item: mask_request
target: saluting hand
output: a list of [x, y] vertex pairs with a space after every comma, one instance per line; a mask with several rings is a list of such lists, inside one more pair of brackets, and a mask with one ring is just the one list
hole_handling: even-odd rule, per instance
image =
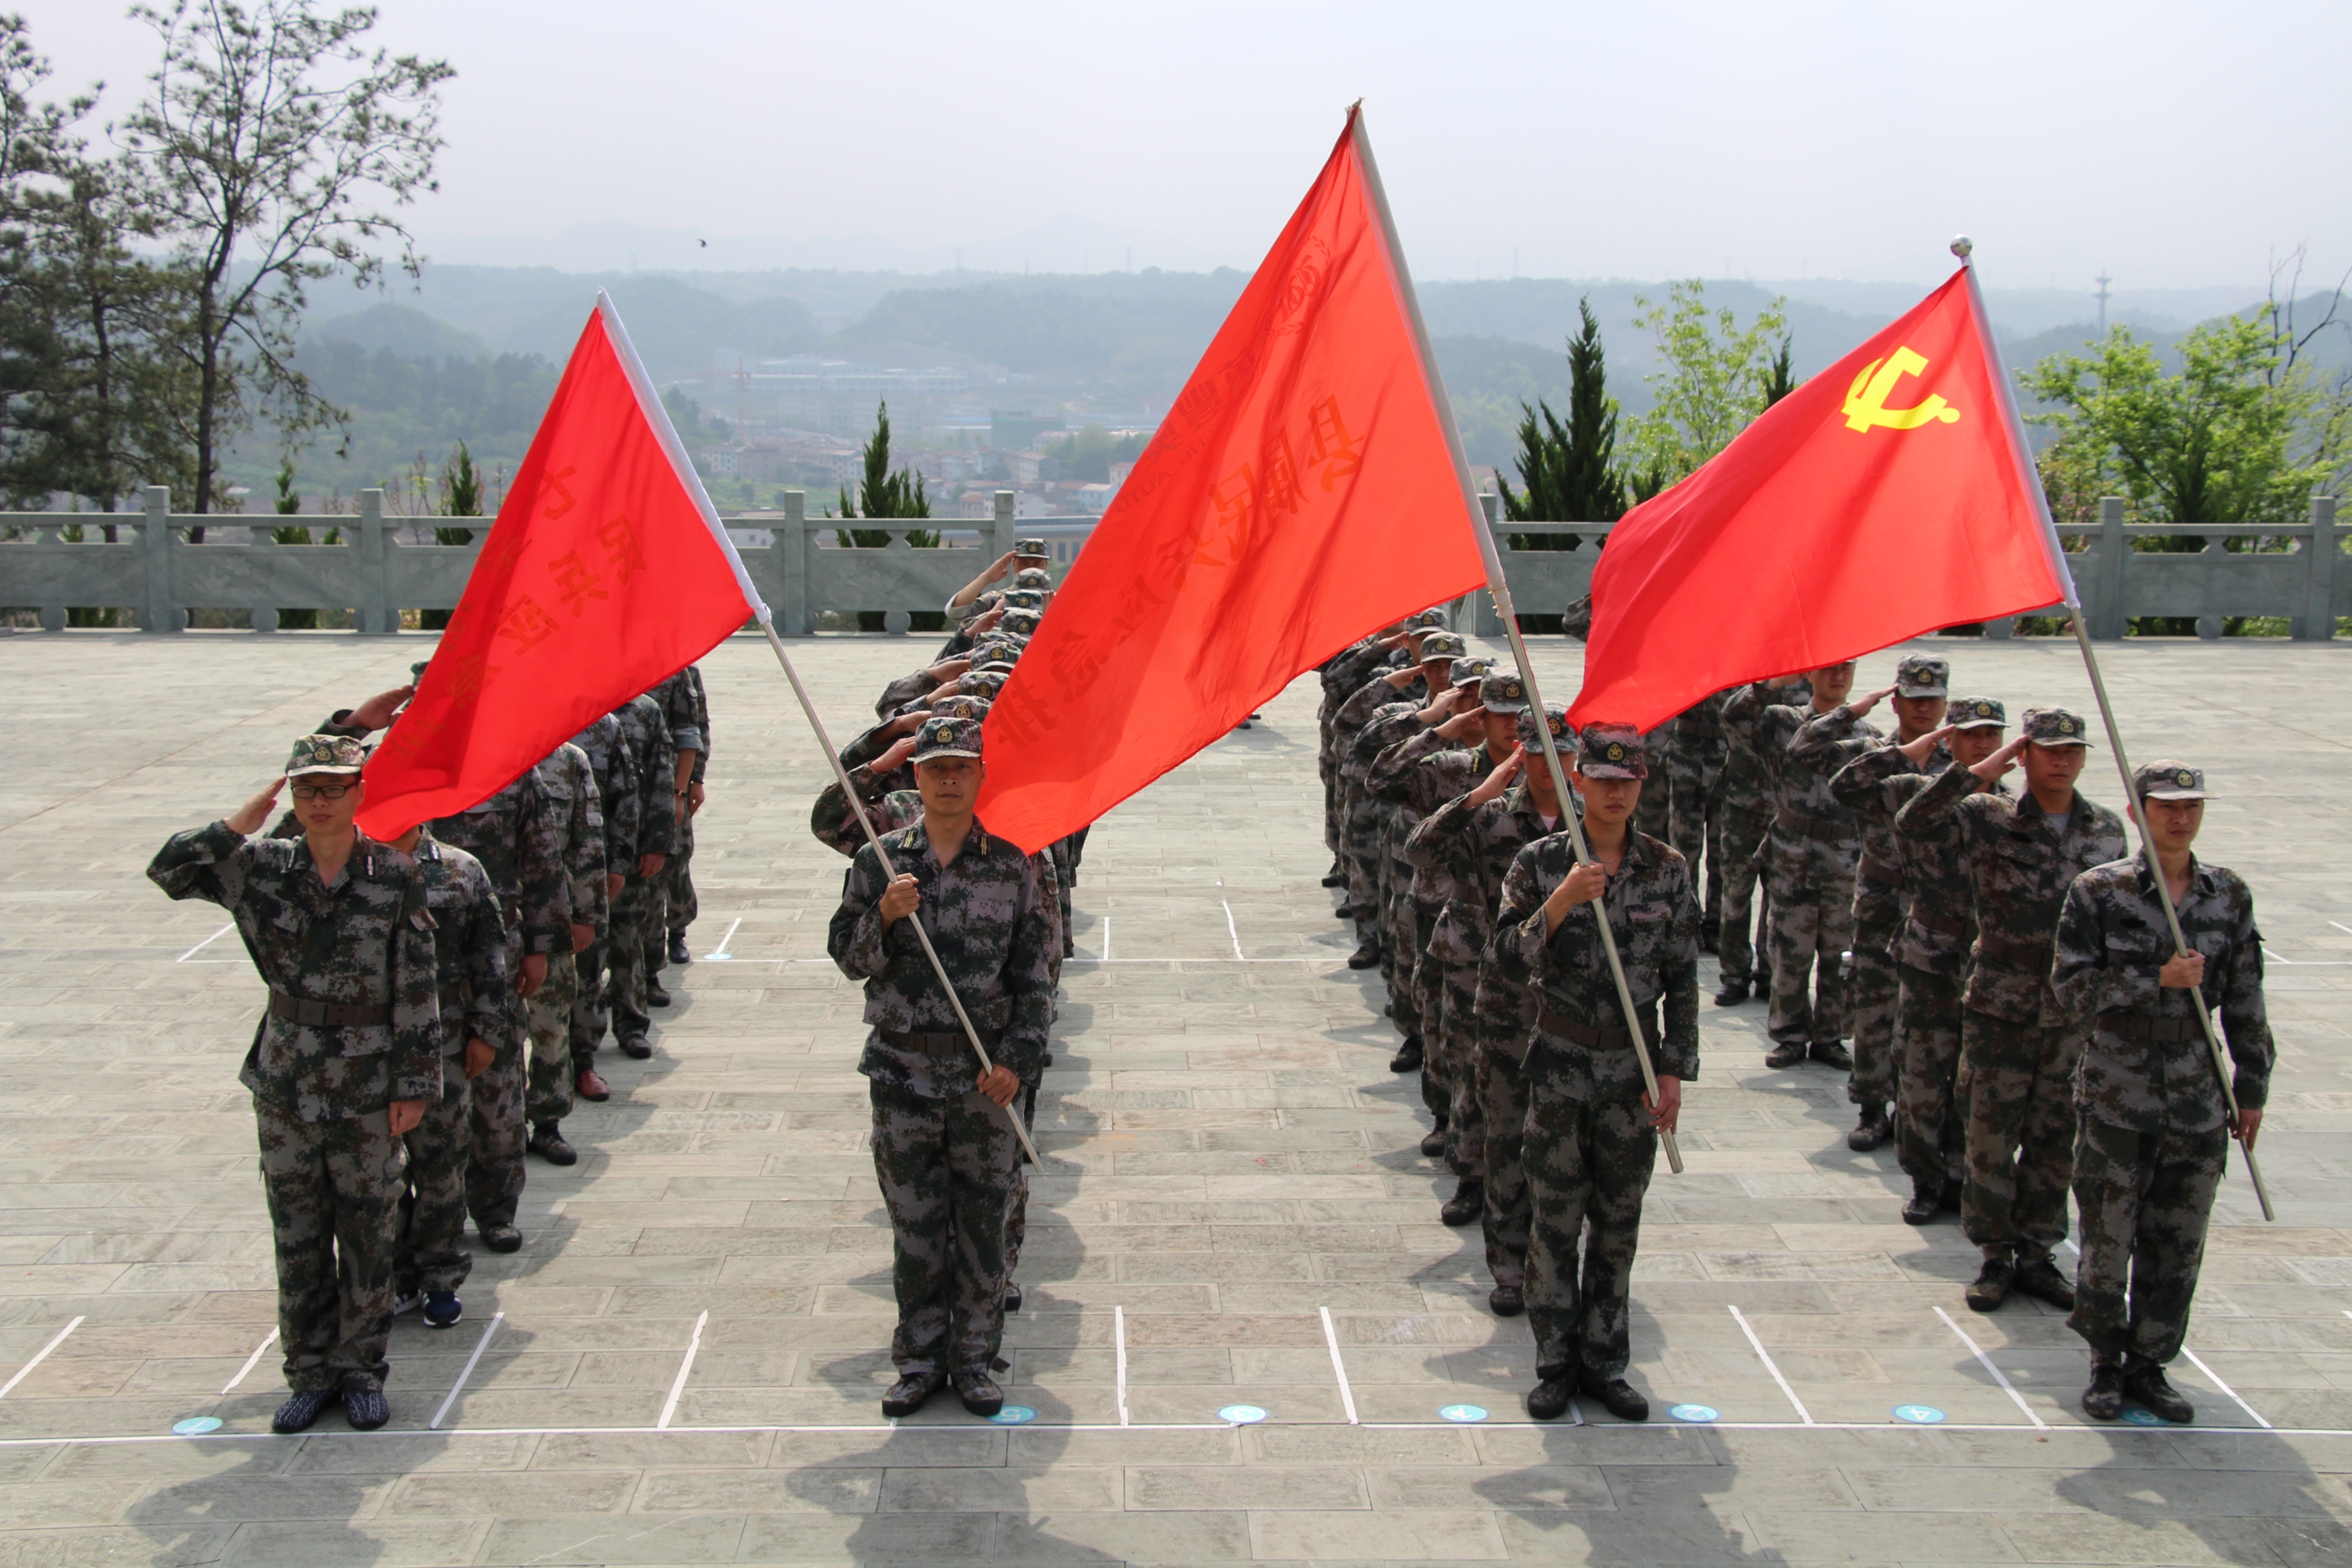
[[224, 819], [226, 826], [241, 836], [249, 836], [257, 831], [266, 824], [286, 781], [282, 776], [272, 780], [264, 791], [248, 800], [234, 813]]
[[351, 710], [347, 717], [350, 725], [373, 731], [387, 727], [399, 709], [413, 698], [416, 688], [412, 684], [394, 688], [371, 697]]
[[894, 771], [907, 763], [919, 742], [916, 736], [908, 734], [898, 740], [870, 765], [869, 771], [876, 775], [883, 775]]
[[916, 877], [908, 873], [901, 873], [892, 880], [880, 900], [878, 907], [885, 928], [916, 912], [919, 902], [919, 890]]
[[1481, 728], [1485, 714], [1484, 709], [1475, 703], [1467, 708], [1454, 713], [1440, 725], [1439, 733], [1443, 738], [1453, 740], [1464, 739], [1475, 732]]
[[1890, 687], [1871, 691], [1858, 698], [1849, 698], [1846, 705], [1851, 715], [1857, 720], [1866, 716], [1879, 702], [1894, 694], [1897, 688]]
[[1956, 731], [1957, 725], [1947, 724], [1925, 734], [1916, 740], [1898, 745], [1897, 749], [1906, 759], [1916, 763], [1924, 763], [1937, 745]]
[[1501, 797], [1519, 776], [1527, 761], [1527, 753], [1521, 746], [1492, 770], [1469, 795], [1468, 804], [1474, 807], [1483, 805]]
[[1994, 783], [2014, 769], [2018, 756], [2029, 742], [2021, 735], [1982, 762], [1972, 765], [1969, 771], [1984, 783]]

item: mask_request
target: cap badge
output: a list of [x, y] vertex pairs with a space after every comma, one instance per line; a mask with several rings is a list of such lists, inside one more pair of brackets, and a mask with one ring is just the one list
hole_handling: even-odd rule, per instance
[[1625, 750], [1622, 742], [1612, 742], [1607, 748], [1605, 754], [1606, 760], [1612, 762], [1621, 762], [1624, 759]]
[[2175, 782], [2182, 787], [2191, 787], [2195, 783], [2195, 776], [2189, 770], [2182, 769], [2176, 772]]

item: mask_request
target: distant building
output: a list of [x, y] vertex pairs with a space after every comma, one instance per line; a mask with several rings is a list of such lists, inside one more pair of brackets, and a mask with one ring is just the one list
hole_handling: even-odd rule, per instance
[[1099, 516], [1106, 510], [1116, 492], [1116, 487], [1108, 484], [1091, 483], [1079, 486], [1076, 499], [1079, 511]]

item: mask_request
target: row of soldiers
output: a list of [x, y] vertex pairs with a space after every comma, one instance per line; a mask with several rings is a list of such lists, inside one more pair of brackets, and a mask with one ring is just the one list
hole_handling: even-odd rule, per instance
[[[482, 803], [380, 841], [359, 828], [367, 736], [399, 721], [414, 682], [337, 712], [295, 744], [281, 777], [226, 817], [168, 840], [147, 874], [173, 899], [203, 899], [228, 910], [270, 994], [239, 1077], [252, 1094], [278, 1275], [278, 1332], [290, 1396], [273, 1415], [274, 1431], [301, 1432], [339, 1398], [353, 1428], [374, 1429], [389, 1419], [386, 1352], [393, 1318], [413, 1309], [434, 1330], [462, 1321], [467, 1217], [491, 1251], [518, 1252], [527, 1151], [560, 1166], [579, 1161], [561, 1125], [579, 1097], [604, 1101], [612, 1093], [593, 1062], [608, 1027], [628, 1057], [651, 1057], [649, 1006], [667, 1004], [657, 972], [688, 960], [685, 933], [697, 914], [689, 868], [710, 723], [699, 671], [690, 667], [593, 723]], [[264, 832], [282, 788], [292, 807]]]
[[[1659, 731], [1537, 719], [1519, 677], [1472, 658], [1435, 608], [1344, 650], [1322, 668], [1327, 836], [1360, 940], [1353, 966], [1381, 965], [1402, 1047], [1391, 1067], [1418, 1072], [1434, 1125], [1421, 1147], [1460, 1177], [1440, 1214], [1448, 1225], [1481, 1224], [1497, 1315], [1529, 1311], [1538, 1353], [1530, 1412], [1549, 1419], [1581, 1388], [1616, 1414], [1640, 1419], [1647, 1403], [1627, 1384], [1626, 1287], [1658, 1130], [1670, 1131], [1697, 1059], [1697, 953], [1708, 943], [1695, 862], [1704, 853], [1720, 900], [1721, 1006], [1745, 1000], [1748, 895], [1762, 883], [1771, 1067], [1814, 1061], [1844, 1073], [1862, 1116], [1848, 1143], [1869, 1150], [1893, 1140], [1915, 1189], [1902, 1217], [1916, 1225], [1954, 1205], [1983, 1259], [1965, 1300], [1982, 1312], [2021, 1292], [2064, 1309], [2093, 1351], [2084, 1409], [2113, 1420], [2128, 1396], [2169, 1421], [2194, 1415], [2163, 1370], [2179, 1354], [2228, 1135], [2255, 1136], [2273, 1059], [2251, 897], [2239, 879], [2190, 855], [2205, 797], [2202, 771], [2168, 761], [2139, 770], [2133, 793], [2189, 949], [2174, 957], [2146, 854], [2127, 859], [2122, 818], [2075, 792], [2090, 737], [2080, 716], [2060, 708], [2029, 710], [2013, 742], [2001, 701], [1949, 696], [1946, 660], [1906, 656], [1891, 688], [1854, 697], [1852, 661], [1710, 698]], [[1565, 757], [1595, 864], [1576, 866], [1538, 747], [1543, 721]], [[1659, 1088], [1647, 1093], [1589, 903], [1605, 906]], [[1716, 810], [1691, 760], [1716, 746], [1751, 786]], [[2190, 991], [2219, 1016], [2232, 1063], [2231, 1111]], [[2055, 1262], [2072, 1184], [2085, 1239], [2072, 1281]], [[1885, 737], [1867, 716], [1891, 699], [1897, 730]]]

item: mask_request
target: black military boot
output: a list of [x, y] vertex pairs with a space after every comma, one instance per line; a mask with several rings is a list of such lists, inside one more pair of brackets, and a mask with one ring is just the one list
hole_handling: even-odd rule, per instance
[[1365, 942], [1347, 960], [1347, 966], [1355, 970], [1363, 970], [1374, 967], [1381, 963], [1381, 952], [1376, 943]]
[[968, 1367], [957, 1370], [951, 1380], [961, 1400], [969, 1414], [986, 1418], [995, 1416], [1003, 1409], [1004, 1399], [1001, 1390], [984, 1368]]
[[910, 1415], [919, 1411], [930, 1396], [946, 1384], [945, 1374], [934, 1372], [926, 1373], [911, 1373], [898, 1380], [885, 1394], [882, 1400], [882, 1411], [886, 1417], [897, 1418]]
[[2074, 1301], [2074, 1288], [2048, 1253], [2032, 1256], [2021, 1256], [2017, 1263], [2012, 1288], [2020, 1293], [2034, 1297], [2063, 1310], [2071, 1311]]
[[579, 1157], [576, 1151], [562, 1134], [559, 1124], [552, 1122], [535, 1124], [527, 1145], [528, 1151], [558, 1166], [570, 1166], [576, 1163]]
[[1750, 983], [1744, 979], [1726, 979], [1713, 998], [1714, 1005], [1726, 1007], [1740, 1005], [1748, 999], [1750, 993]]
[[1944, 1186], [1942, 1182], [1915, 1178], [1913, 1194], [1903, 1205], [1900, 1215], [1906, 1224], [1924, 1226], [1931, 1222], [1943, 1203]]
[[1507, 1318], [1519, 1316], [1524, 1310], [1525, 1305], [1523, 1289], [1517, 1285], [1497, 1285], [1489, 1294], [1489, 1309], [1496, 1317]]
[[1765, 1063], [1769, 1068], [1790, 1068], [1804, 1063], [1807, 1054], [1807, 1047], [1802, 1041], [1777, 1043], [1766, 1055]]
[[1347, 880], [1345, 870], [1335, 861], [1330, 870], [1321, 879], [1321, 886], [1328, 888], [1338, 888], [1346, 886]]
[[1853, 1062], [1852, 1055], [1842, 1040], [1814, 1041], [1810, 1047], [1810, 1059], [1830, 1067], [1838, 1071], [1851, 1071]]
[[681, 930], [670, 932], [668, 936], [667, 956], [668, 963], [682, 966], [691, 963], [692, 960], [688, 950], [685, 932]]
[[1978, 1279], [1965, 1289], [1966, 1304], [1975, 1312], [1990, 1312], [1998, 1309], [2007, 1298], [2015, 1281], [2016, 1266], [2012, 1258], [2005, 1253], [1984, 1258]]
[[1421, 1141], [1419, 1150], [1423, 1157], [1433, 1159], [1442, 1157], [1445, 1152], [1447, 1124], [1442, 1119]]
[[1538, 1368], [1540, 1381], [1526, 1398], [1528, 1415], [1535, 1420], [1547, 1422], [1556, 1420], [1566, 1413], [1577, 1385], [1577, 1371], [1572, 1366], [1548, 1373]]
[[2116, 1363], [2094, 1361], [2090, 1381], [2082, 1396], [2081, 1403], [2085, 1413], [2098, 1421], [2113, 1421], [2120, 1417], [2123, 1403], [2123, 1369]]
[[646, 978], [645, 990], [646, 999], [649, 1006], [665, 1007], [671, 1005], [672, 997], [661, 984], [656, 975], [649, 973]]
[[1893, 1130], [1885, 1102], [1870, 1101], [1862, 1106], [1857, 1124], [1845, 1137], [1850, 1149], [1856, 1152], [1873, 1152], [1885, 1145], [1893, 1137]]
[[289, 1435], [307, 1430], [323, 1411], [340, 1396], [332, 1390], [313, 1388], [295, 1391], [272, 1416], [271, 1431], [282, 1435]]
[[1424, 1064], [1424, 1040], [1418, 1033], [1405, 1037], [1399, 1049], [1391, 1058], [1390, 1070], [1398, 1073], [1416, 1071]]
[[1646, 1398], [1622, 1378], [1603, 1378], [1589, 1370], [1580, 1373], [1578, 1384], [1579, 1391], [1595, 1399], [1619, 1419], [1627, 1422], [1644, 1422], [1648, 1418], [1649, 1407]]
[[2168, 1384], [2162, 1366], [2136, 1359], [2126, 1366], [2123, 1378], [2123, 1392], [2166, 1422], [2176, 1425], [2186, 1425], [2193, 1422], [2195, 1415], [2193, 1405]]
[[1441, 1221], [1451, 1228], [1476, 1223], [1483, 1215], [1483, 1182], [1476, 1178], [1464, 1176], [1459, 1183], [1456, 1193], [1441, 1206]]

